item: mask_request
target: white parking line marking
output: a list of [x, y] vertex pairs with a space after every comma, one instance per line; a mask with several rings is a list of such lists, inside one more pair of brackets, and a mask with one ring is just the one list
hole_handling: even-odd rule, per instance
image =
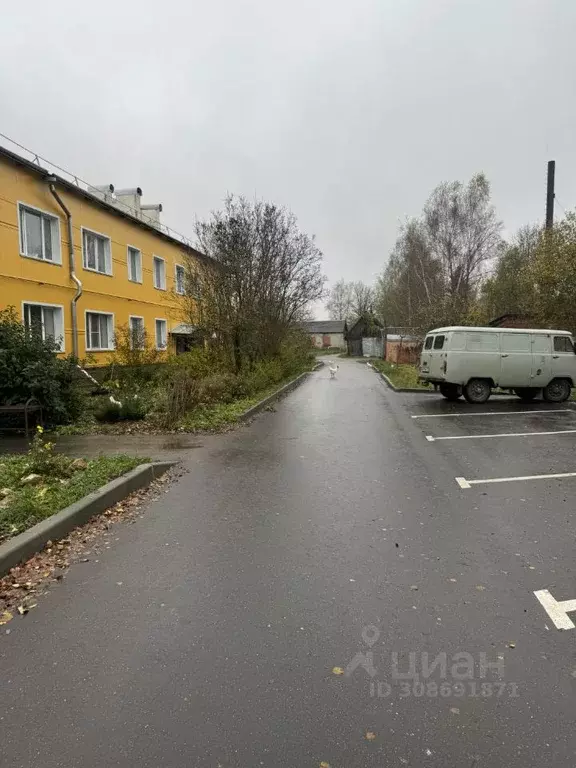
[[541, 436], [561, 434], [571, 434], [576, 433], [576, 429], [572, 429], [570, 430], [562, 430], [539, 432], [506, 433], [479, 435], [441, 436], [437, 437], [430, 435], [426, 435], [426, 439], [431, 442], [442, 440], [478, 439], [492, 438], [509, 437], [536, 436]]
[[568, 629], [575, 628], [573, 621], [568, 617], [567, 613], [576, 611], [576, 600], [556, 601], [548, 590], [540, 590], [534, 592], [534, 594], [546, 611], [557, 629]]
[[459, 486], [464, 489], [469, 489], [472, 485], [481, 484], [488, 484], [508, 482], [519, 481], [537, 480], [542, 479], [552, 479], [576, 477], [576, 472], [571, 472], [567, 473], [560, 473], [523, 476], [505, 477], [484, 479], [470, 480], [460, 477], [456, 477], [455, 479]]
[[512, 411], [486, 412], [458, 413], [428, 414], [413, 415], [410, 417], [414, 419], [427, 418], [450, 417], [492, 416], [525, 415], [533, 414], [567, 412], [574, 416], [574, 412], [569, 408], [564, 408], [560, 409], [536, 410]]

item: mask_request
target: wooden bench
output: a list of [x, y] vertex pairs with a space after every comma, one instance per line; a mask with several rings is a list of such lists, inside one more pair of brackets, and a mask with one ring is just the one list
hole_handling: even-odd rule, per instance
[[[35, 398], [30, 398], [23, 404], [0, 405], [0, 414], [16, 415], [20, 414], [24, 414], [24, 426], [26, 438], [29, 438], [29, 415], [35, 413], [39, 413], [39, 422], [41, 426], [43, 423], [42, 413], [43, 411], [42, 407]], [[19, 427], [0, 427], [0, 431], [5, 431], [10, 430], [15, 431], [19, 431]]]

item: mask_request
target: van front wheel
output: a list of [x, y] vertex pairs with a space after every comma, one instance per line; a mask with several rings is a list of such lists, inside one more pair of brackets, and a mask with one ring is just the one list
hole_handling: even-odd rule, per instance
[[464, 387], [463, 392], [465, 399], [472, 404], [480, 404], [484, 403], [489, 399], [491, 392], [491, 387], [490, 382], [485, 379], [473, 378]]
[[566, 401], [570, 397], [571, 391], [571, 383], [566, 379], [553, 379], [543, 390], [543, 398], [548, 402], [558, 403]]
[[455, 384], [443, 383], [439, 385], [440, 392], [447, 400], [452, 401], [457, 401], [462, 395], [462, 386]]

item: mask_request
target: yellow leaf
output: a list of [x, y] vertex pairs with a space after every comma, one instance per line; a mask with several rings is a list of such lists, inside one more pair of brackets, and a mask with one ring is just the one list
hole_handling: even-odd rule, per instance
[[323, 761], [319, 763], [319, 768], [330, 768], [330, 766], [328, 762]]
[[332, 669], [332, 673], [339, 676], [344, 674], [344, 670], [340, 667], [336, 666]]
[[376, 739], [376, 735], [375, 733], [371, 731], [367, 731], [365, 735], [366, 740], [371, 741], [375, 740]]
[[0, 626], [6, 624], [13, 619], [13, 614], [8, 611], [5, 611], [0, 614]]

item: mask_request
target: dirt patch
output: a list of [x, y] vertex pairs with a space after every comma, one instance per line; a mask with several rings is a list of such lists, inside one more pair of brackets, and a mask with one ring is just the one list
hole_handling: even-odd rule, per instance
[[38, 599], [53, 585], [64, 579], [70, 566], [91, 561], [98, 562], [99, 556], [112, 542], [112, 528], [119, 523], [133, 524], [143, 516], [143, 506], [155, 499], [165, 490], [166, 486], [188, 471], [178, 466], [171, 469], [145, 489], [136, 492], [80, 527], [75, 529], [66, 537], [54, 542], [49, 542], [45, 548], [27, 561], [12, 569], [7, 575], [0, 579], [0, 631], [10, 632], [9, 624], [13, 619], [23, 617], [36, 607]]

